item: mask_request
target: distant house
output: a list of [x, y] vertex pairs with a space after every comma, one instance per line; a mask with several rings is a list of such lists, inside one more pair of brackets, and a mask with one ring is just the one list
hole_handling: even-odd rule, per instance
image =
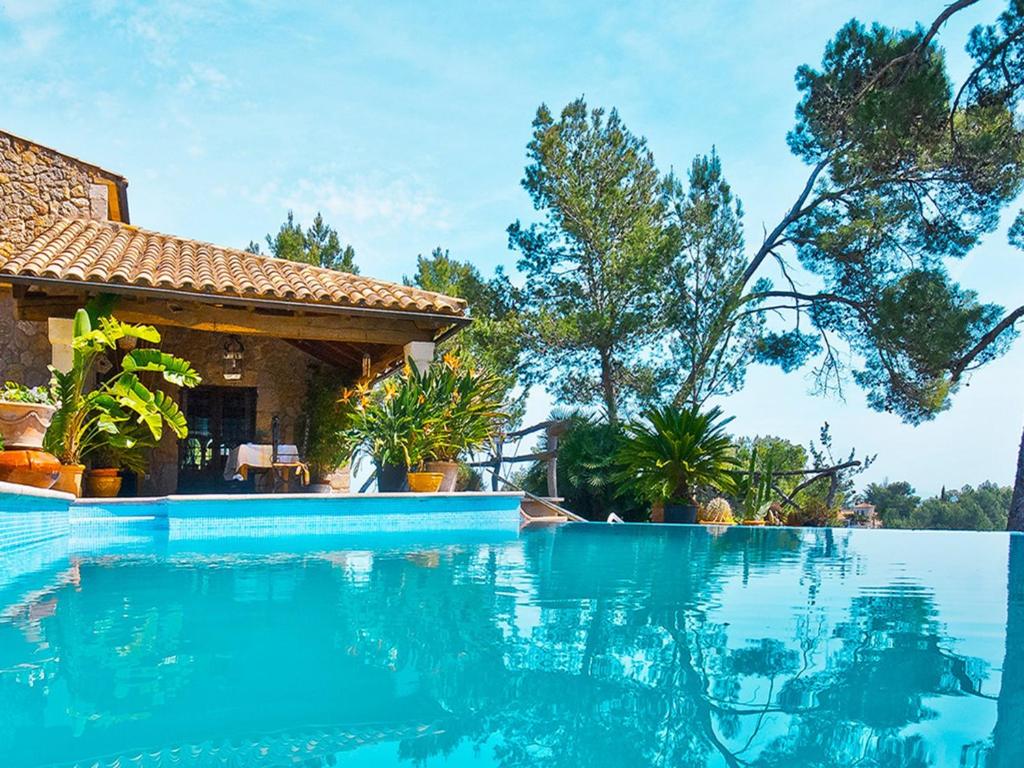
[[181, 394], [190, 429], [191, 449], [186, 451], [169, 435], [153, 452], [143, 492], [161, 494], [192, 490], [217, 490], [228, 449], [268, 433], [276, 416], [287, 440], [294, 440], [301, 420], [307, 373], [311, 366], [329, 366], [347, 381], [370, 380], [400, 365], [407, 356], [422, 363], [432, 357], [434, 344], [470, 321], [462, 300], [397, 284], [248, 253], [187, 238], [145, 230], [130, 224], [127, 180], [120, 175], [12, 134], [0, 132], [0, 380], [14, 380], [33, 386], [48, 381], [47, 365], [68, 366], [72, 316], [90, 297], [107, 293], [116, 296], [115, 315], [126, 321], [156, 325], [162, 332], [164, 350], [188, 358], [203, 376], [203, 386]]
[[840, 518], [847, 527], [866, 528], [882, 528], [882, 522], [877, 514], [875, 505], [865, 502], [858, 502], [847, 508], [843, 508], [840, 512]]

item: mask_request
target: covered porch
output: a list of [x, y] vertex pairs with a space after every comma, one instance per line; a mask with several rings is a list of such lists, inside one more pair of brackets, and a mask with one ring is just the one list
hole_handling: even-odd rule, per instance
[[127, 322], [154, 325], [162, 334], [161, 349], [189, 360], [204, 379], [196, 390], [176, 392], [189, 423], [190, 436], [180, 442], [167, 435], [152, 452], [149, 472], [127, 493], [154, 494], [221, 492], [254, 489], [225, 479], [225, 466], [232, 450], [242, 443], [269, 444], [275, 435], [280, 443], [302, 447], [306, 383], [312, 370], [326, 368], [336, 373], [339, 383], [368, 382], [387, 374], [409, 357], [422, 365], [431, 361], [435, 344], [469, 322], [463, 301], [397, 284], [252, 254], [109, 222], [72, 219], [59, 222], [22, 252], [0, 263], [0, 283], [8, 284], [15, 321], [44, 329], [50, 359], [39, 362], [65, 368], [70, 362], [71, 319], [77, 309], [96, 297], [107, 296], [115, 316]]

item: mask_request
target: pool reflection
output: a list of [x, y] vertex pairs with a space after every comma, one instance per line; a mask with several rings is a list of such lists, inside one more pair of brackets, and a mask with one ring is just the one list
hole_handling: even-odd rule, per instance
[[26, 595], [0, 615], [0, 751], [6, 766], [149, 764], [203, 765], [476, 764], [507, 766], [1017, 766], [1024, 765], [1024, 545], [1022, 537], [832, 531], [576, 526], [526, 533], [517, 541], [436, 546], [331, 550], [321, 541], [295, 552], [90, 555], [63, 564], [47, 587]]

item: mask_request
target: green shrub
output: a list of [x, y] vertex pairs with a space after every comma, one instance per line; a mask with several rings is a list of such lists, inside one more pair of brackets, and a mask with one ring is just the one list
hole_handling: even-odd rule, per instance
[[[622, 438], [622, 430], [577, 413], [567, 415], [555, 413], [552, 418], [569, 420], [568, 430], [560, 436], [557, 464], [558, 491], [567, 509], [587, 519], [605, 521], [612, 512], [629, 521], [644, 521], [648, 519], [650, 504], [612, 478], [617, 466], [613, 458]], [[546, 463], [538, 462], [516, 478], [519, 484], [532, 493], [547, 496]], [[543, 442], [539, 450], [546, 450]]]

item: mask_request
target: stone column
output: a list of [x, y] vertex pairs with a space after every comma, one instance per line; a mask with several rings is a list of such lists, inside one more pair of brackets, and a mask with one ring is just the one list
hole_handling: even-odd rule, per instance
[[60, 371], [67, 371], [71, 369], [73, 361], [72, 341], [73, 337], [73, 319], [50, 317], [48, 321], [48, 337], [51, 344], [51, 364]]
[[435, 343], [431, 342], [414, 341], [407, 343], [404, 347], [404, 357], [412, 361], [421, 372], [426, 370], [430, 366], [434, 358]]

